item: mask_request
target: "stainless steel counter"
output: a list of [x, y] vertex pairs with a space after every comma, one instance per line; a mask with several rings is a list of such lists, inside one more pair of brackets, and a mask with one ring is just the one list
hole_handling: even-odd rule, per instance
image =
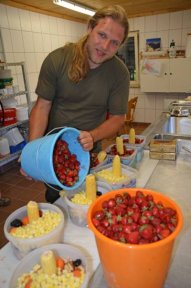
[[191, 116], [187, 117], [177, 117], [169, 116], [171, 115], [167, 112], [163, 112], [157, 120], [149, 126], [148, 127], [143, 133], [143, 135], [147, 137], [146, 138], [145, 149], [149, 149], [149, 144], [151, 139], [155, 138], [156, 139], [162, 139], [167, 140], [167, 139], [171, 140], [176, 139], [177, 141], [182, 140], [190, 140], [191, 142]]
[[156, 121], [148, 126], [144, 131], [142, 134], [143, 135], [146, 137], [145, 149], [148, 149], [149, 147], [149, 143], [152, 138], [154, 138], [155, 134], [157, 133], [161, 133], [162, 129], [162, 128], [168, 120], [170, 116], [168, 112], [163, 112]]

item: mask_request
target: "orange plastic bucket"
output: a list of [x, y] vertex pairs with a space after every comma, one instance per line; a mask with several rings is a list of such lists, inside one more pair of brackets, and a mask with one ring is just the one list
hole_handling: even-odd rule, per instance
[[[169, 198], [158, 192], [141, 188], [124, 188], [126, 189], [115, 190], [107, 193], [96, 199], [95, 201], [90, 207], [88, 211], [88, 227], [94, 232], [101, 263], [102, 265], [105, 278], [110, 288], [139, 288], [143, 287], [152, 288], [162, 288], [164, 284], [168, 271], [172, 254], [173, 247], [175, 239], [179, 234], [183, 224], [183, 218], [181, 210], [175, 202]], [[115, 194], [127, 192], [134, 196], [137, 190], [141, 190], [145, 194], [152, 194], [155, 202], [161, 201], [164, 205], [172, 208], [177, 211], [178, 219], [178, 223], [176, 229], [165, 239], [149, 244], [126, 244], [110, 239], [99, 232], [92, 223], [92, 216], [96, 211], [101, 209], [102, 202], [115, 196]]]

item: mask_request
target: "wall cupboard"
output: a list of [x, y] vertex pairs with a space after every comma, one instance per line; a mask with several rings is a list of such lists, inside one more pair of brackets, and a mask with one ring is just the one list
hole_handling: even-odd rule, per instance
[[153, 64], [153, 70], [155, 64], [158, 68], [158, 74], [154, 73], [157, 71], [147, 70], [147, 71], [142, 67], [146, 65], [147, 59], [141, 59], [141, 70], [140, 77], [141, 91], [144, 92], [183, 92], [187, 93], [191, 92], [191, 58], [164, 58], [162, 59], [148, 59], [150, 62], [149, 66]]

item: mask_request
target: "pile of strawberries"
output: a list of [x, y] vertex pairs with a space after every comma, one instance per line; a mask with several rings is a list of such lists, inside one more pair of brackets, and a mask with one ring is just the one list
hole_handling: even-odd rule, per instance
[[93, 168], [97, 166], [99, 163], [100, 165], [100, 163], [97, 157], [97, 153], [92, 153], [94, 152], [90, 153], [90, 167]]
[[68, 144], [67, 142], [61, 139], [59, 139], [56, 143], [53, 154], [53, 164], [55, 173], [60, 182], [64, 185], [70, 187], [74, 185], [79, 179], [80, 162], [77, 160], [77, 156], [69, 151]]
[[[135, 150], [133, 149], [127, 148], [124, 144], [123, 146], [124, 150], [124, 154], [118, 156], [126, 156], [126, 157], [131, 155], [133, 154]], [[112, 155], [118, 155], [117, 147], [115, 143], [114, 145], [112, 145], [110, 149], [107, 153], [107, 154]]]
[[[139, 144], [143, 143], [144, 139], [141, 139], [137, 137], [135, 137], [135, 144]], [[127, 138], [125, 139], [123, 139], [124, 144], [125, 143], [129, 143], [129, 139]]]
[[132, 196], [126, 192], [122, 194], [116, 194], [114, 198], [107, 200], [102, 203], [102, 209], [95, 212], [93, 216], [92, 221], [98, 231], [107, 237], [120, 242], [134, 244], [146, 244], [156, 242], [169, 236], [176, 228], [178, 220], [176, 211], [170, 207], [165, 207], [163, 203], [154, 201], [153, 196], [150, 194], [145, 195], [141, 190], [137, 190], [135, 196]]

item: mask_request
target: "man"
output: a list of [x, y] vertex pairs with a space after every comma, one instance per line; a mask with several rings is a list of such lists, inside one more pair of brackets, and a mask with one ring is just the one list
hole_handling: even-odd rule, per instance
[[[87, 34], [76, 43], [70, 43], [50, 53], [44, 61], [42, 65], [36, 90], [38, 98], [30, 114], [29, 141], [33, 140], [44, 135], [48, 131], [56, 127], [61, 127], [65, 126], [74, 127], [80, 130], [79, 140], [85, 151], [89, 151], [93, 149], [98, 152], [101, 148], [100, 141], [105, 138], [113, 136], [122, 128], [127, 107], [129, 88], [129, 74], [127, 68], [123, 62], [115, 55], [119, 48], [125, 40], [128, 34], [129, 25], [125, 11], [121, 6], [115, 5], [105, 7], [97, 12], [89, 21]], [[47, 202], [53, 202], [60, 196], [56, 190], [52, 192], [48, 189], [46, 195]], [[106, 121], [106, 116], [107, 110], [111, 116]]]

